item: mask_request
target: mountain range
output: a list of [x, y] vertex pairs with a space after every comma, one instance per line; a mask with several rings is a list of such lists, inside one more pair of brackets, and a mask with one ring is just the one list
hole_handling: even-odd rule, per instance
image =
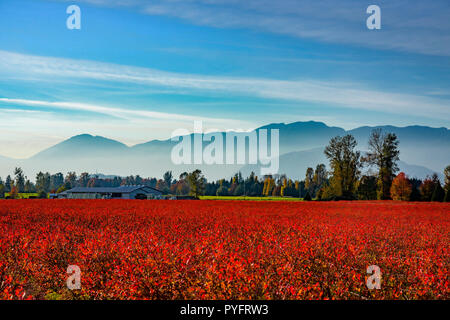
[[[138, 174], [144, 177], [161, 177], [166, 170], [173, 170], [175, 178], [182, 172], [200, 168], [208, 179], [229, 177], [240, 170], [246, 176], [253, 170], [259, 175], [259, 165], [222, 165], [174, 165], [171, 160], [171, 151], [178, 142], [167, 140], [155, 140], [132, 146], [128, 146], [120, 142], [103, 137], [83, 134], [70, 138], [27, 159], [16, 160], [0, 156], [0, 177], [13, 173], [14, 167], [20, 166], [32, 180], [38, 171], [63, 172], [71, 171], [109, 174], [125, 176]], [[321, 122], [302, 122], [270, 124], [256, 129], [255, 131], [275, 129], [279, 130], [280, 167], [279, 174], [284, 173], [293, 178], [303, 178], [307, 167], [314, 167], [320, 163], [328, 164], [323, 151], [331, 138], [338, 135], [352, 134], [358, 140], [358, 149], [363, 152], [367, 150], [367, 141], [372, 130], [379, 127], [384, 132], [393, 132], [398, 136], [400, 143], [400, 169], [412, 177], [423, 178], [435, 172], [441, 175], [445, 167], [450, 164], [450, 131], [446, 128], [435, 128], [420, 126], [397, 127], [393, 126], [361, 127], [347, 131], [342, 128], [328, 126]], [[194, 142], [194, 133], [190, 137]], [[205, 141], [203, 146], [211, 143]]]

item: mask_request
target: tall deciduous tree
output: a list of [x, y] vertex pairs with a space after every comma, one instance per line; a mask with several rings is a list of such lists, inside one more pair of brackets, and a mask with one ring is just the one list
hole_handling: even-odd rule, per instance
[[331, 188], [333, 192], [329, 192], [338, 197], [350, 198], [354, 198], [356, 185], [360, 172], [359, 170], [360, 166], [360, 152], [355, 149], [357, 145], [355, 138], [351, 135], [347, 135], [343, 137], [338, 136], [331, 139], [324, 152], [328, 160], [329, 158], [332, 175], [329, 188]]
[[164, 194], [168, 194], [168, 193], [170, 190], [167, 186], [164, 180], [163, 179], [159, 179], [157, 183], [155, 188], [159, 190]]
[[392, 182], [398, 169], [397, 162], [399, 159], [399, 148], [398, 150], [399, 141], [396, 135], [392, 133], [383, 134], [380, 128], [373, 130], [369, 139], [369, 151], [363, 159], [363, 161], [370, 165], [375, 165], [378, 170], [378, 183], [377, 181], [378, 188], [377, 193], [380, 200], [390, 199], [390, 190]]
[[172, 171], [168, 171], [164, 173], [163, 178], [164, 181], [167, 187], [170, 188], [172, 184], [173, 178]]
[[77, 176], [75, 172], [68, 172], [65, 178], [65, 183], [66, 189], [74, 188], [76, 186]]
[[205, 178], [202, 174], [201, 170], [198, 169], [188, 174], [187, 179], [190, 189], [190, 195], [192, 195], [196, 197], [198, 197], [204, 194], [205, 190], [206, 179]]
[[450, 202], [450, 165], [446, 167], [444, 171], [445, 181], [444, 189], [445, 191], [445, 196], [444, 201], [446, 202]]
[[11, 199], [17, 199], [19, 198], [18, 189], [15, 185], [11, 185], [10, 195], [9, 193], [10, 200]]
[[431, 201], [431, 200], [435, 187], [433, 180], [429, 177], [427, 177], [421, 184], [419, 190], [420, 188], [421, 200], [424, 201]]
[[305, 176], [305, 187], [307, 191], [310, 195], [313, 194], [314, 190], [314, 169], [310, 167], [308, 167]]
[[316, 167], [314, 174], [313, 181], [317, 188], [319, 188], [326, 182], [328, 173], [327, 173], [325, 164], [318, 164]]
[[37, 192], [42, 193], [46, 193], [50, 191], [50, 185], [51, 181], [50, 179], [50, 175], [47, 171], [47, 173], [39, 172], [36, 177], [36, 188]]
[[[84, 172], [82, 173], [81, 173], [78, 181], [80, 186], [83, 187], [87, 187], [89, 182], [91, 179], [90, 173]], [[69, 178], [68, 180], [72, 181], [73, 179], [73, 177], [69, 176], [70, 172], [67, 177]], [[76, 181], [76, 177], [75, 175], [75, 179]]]
[[185, 180], [177, 180], [171, 187], [171, 193], [178, 195], [188, 195], [189, 193], [189, 186]]
[[51, 175], [51, 187], [50, 185], [51, 190], [55, 191], [59, 189], [64, 183], [64, 178], [63, 174], [59, 172], [60, 173], [58, 173]]

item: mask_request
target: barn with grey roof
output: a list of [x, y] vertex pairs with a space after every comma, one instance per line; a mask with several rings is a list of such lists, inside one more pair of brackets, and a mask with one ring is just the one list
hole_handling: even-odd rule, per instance
[[108, 187], [76, 187], [59, 194], [57, 198], [78, 199], [158, 199], [162, 197], [162, 192], [154, 188], [142, 185], [132, 186]]

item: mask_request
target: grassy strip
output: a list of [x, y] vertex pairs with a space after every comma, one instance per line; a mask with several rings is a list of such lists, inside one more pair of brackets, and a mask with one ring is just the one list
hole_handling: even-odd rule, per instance
[[[39, 198], [39, 194], [37, 193], [18, 193], [18, 199], [27, 199], [31, 197]], [[10, 193], [8, 192], [7, 191], [4, 195], [5, 198], [10, 196]]]
[[301, 198], [280, 197], [259, 197], [239, 196], [201, 196], [200, 199], [203, 200], [242, 200], [263, 201], [303, 201], [303, 199]]

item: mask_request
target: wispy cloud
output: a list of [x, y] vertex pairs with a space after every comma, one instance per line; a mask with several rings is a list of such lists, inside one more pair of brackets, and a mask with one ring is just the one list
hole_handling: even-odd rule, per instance
[[152, 1], [136, 0], [84, 0], [83, 2], [101, 6], [134, 8], [144, 14], [166, 16], [179, 18], [194, 24], [222, 28], [246, 28], [260, 31], [287, 35], [302, 38], [307, 38], [332, 43], [343, 43], [380, 49], [397, 50], [425, 54], [450, 56], [450, 21], [448, 17], [450, 6], [448, 0], [421, 1], [399, 0], [395, 1], [379, 0], [376, 4], [382, 8], [382, 30], [373, 32], [366, 29], [365, 22], [367, 17], [366, 10], [369, 5], [374, 3], [357, 0], [343, 0], [339, 1], [331, 0], [318, 1], [304, 0], [199, 0], [156, 0]]
[[[1, 108], [3, 109], [0, 109], [0, 114], [3, 113], [12, 113], [29, 114], [36, 114], [49, 113], [45, 111], [30, 110], [16, 109]], [[1, 98], [0, 101], [2, 100]]]
[[[152, 88], [156, 87], [203, 92], [208, 92], [212, 94], [225, 94], [229, 93], [273, 99], [325, 104], [329, 107], [348, 108], [377, 111], [395, 114], [405, 114], [450, 120], [450, 101], [444, 98], [432, 97], [426, 95], [390, 92], [369, 88], [357, 83], [328, 81], [322, 81], [313, 79], [291, 80], [279, 80], [256, 78], [237, 78], [214, 76], [205, 76], [165, 72], [151, 69], [89, 61], [36, 56], [0, 51], [0, 74], [9, 75], [23, 79], [45, 79], [50, 82], [59, 79], [87, 79], [95, 81], [133, 83]], [[142, 116], [162, 118], [167, 119], [173, 117], [183, 120], [191, 120], [193, 116], [176, 115], [159, 112], [122, 109], [118, 110], [110, 107], [104, 107], [82, 104], [69, 104], [62, 101], [54, 104], [60, 107], [105, 113], [121, 116]], [[3, 97], [14, 99], [21, 97]]]
[[[229, 119], [212, 118], [169, 113], [123, 108], [108, 107], [90, 104], [71, 102], [59, 102], [35, 100], [4, 98], [0, 98], [0, 103], [5, 103], [9, 105], [16, 105], [32, 107], [42, 107], [60, 109], [69, 110], [84, 111], [103, 114], [127, 120], [137, 121], [141, 121], [145, 119], [150, 119], [155, 120], [159, 119], [177, 121], [184, 121], [191, 122], [197, 120], [202, 120], [213, 124], [218, 123], [223, 124], [233, 120]], [[38, 112], [32, 110], [19, 110], [22, 112], [29, 113]], [[0, 109], [4, 111], [12, 112], [12, 109]]]

